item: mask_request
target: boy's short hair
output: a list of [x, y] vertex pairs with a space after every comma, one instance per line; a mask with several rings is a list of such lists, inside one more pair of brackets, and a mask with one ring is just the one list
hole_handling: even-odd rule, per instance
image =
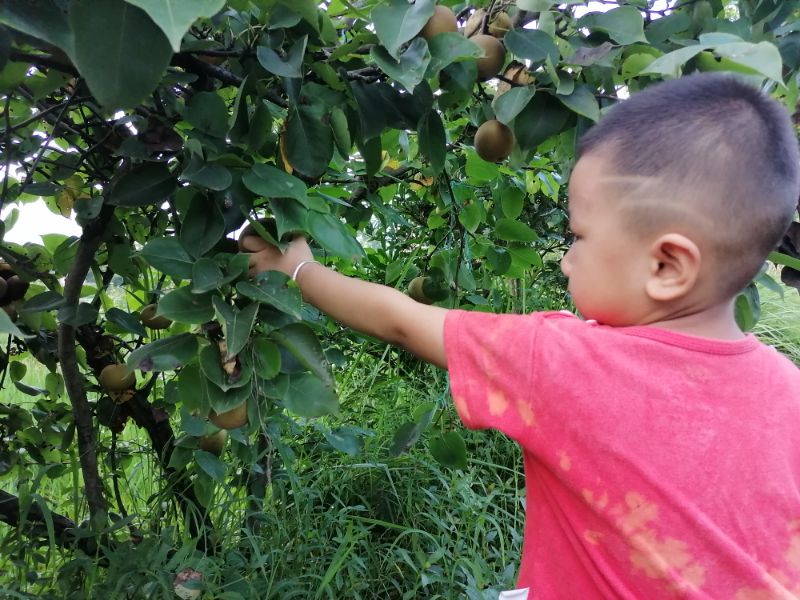
[[631, 226], [648, 234], [676, 224], [702, 239], [713, 255], [720, 284], [718, 291], [721, 297], [730, 297], [742, 290], [757, 273], [769, 253], [776, 247], [792, 219], [800, 193], [800, 156], [796, 134], [788, 114], [778, 102], [733, 76], [716, 73], [692, 75], [654, 85], [615, 106], [578, 143], [578, 156], [600, 152], [612, 164], [621, 183], [620, 195], [627, 199]]

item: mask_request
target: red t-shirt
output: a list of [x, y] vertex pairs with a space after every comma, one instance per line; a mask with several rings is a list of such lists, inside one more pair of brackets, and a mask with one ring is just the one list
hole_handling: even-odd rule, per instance
[[734, 342], [700, 338], [651, 327], [614, 328], [596, 325], [562, 313], [538, 313], [523, 316], [451, 311], [446, 318], [445, 343], [453, 397], [458, 411], [467, 428], [498, 428], [523, 448], [526, 486], [526, 517], [519, 587], [528, 587], [533, 600], [612, 598], [656, 600], [675, 597], [754, 600], [800, 597], [800, 369], [752, 336]]

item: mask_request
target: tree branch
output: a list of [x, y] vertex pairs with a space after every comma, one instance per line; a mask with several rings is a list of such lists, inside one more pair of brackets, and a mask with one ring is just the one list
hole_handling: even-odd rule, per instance
[[[96, 438], [92, 414], [88, 401], [77, 359], [75, 326], [62, 322], [59, 326], [58, 335], [58, 353], [66, 390], [72, 405], [81, 467], [88, 504], [93, 524], [106, 521], [107, 507], [99, 474], [96, 450]], [[96, 219], [85, 226], [72, 267], [66, 277], [64, 289], [65, 306], [78, 306], [82, 286], [101, 241], [101, 237], [113, 214], [114, 206], [105, 205]]]
[[[91, 556], [97, 553], [97, 547], [95, 540], [89, 537], [76, 538], [74, 532], [76, 525], [70, 518], [54, 512], [50, 512], [50, 518], [55, 536], [55, 542], [61, 547], [69, 547], [76, 543], [79, 548]], [[19, 498], [0, 489], [0, 521], [12, 527], [17, 528], [23, 523]], [[24, 522], [33, 525], [33, 537], [48, 539], [48, 534], [46, 525], [48, 520], [45, 516], [45, 512], [37, 502], [33, 502], [24, 516]]]

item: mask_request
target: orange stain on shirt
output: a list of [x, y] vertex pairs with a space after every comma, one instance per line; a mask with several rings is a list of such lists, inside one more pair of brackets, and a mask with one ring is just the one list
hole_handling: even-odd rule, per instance
[[784, 555], [787, 563], [796, 571], [800, 571], [800, 535], [793, 535], [790, 540], [790, 546]]
[[608, 493], [604, 491], [596, 500], [594, 494], [591, 490], [583, 489], [582, 491], [582, 495], [586, 503], [594, 507], [599, 510], [603, 509], [607, 506], [608, 502]]
[[626, 535], [631, 535], [637, 531], [646, 527], [649, 522], [654, 521], [658, 518], [658, 507], [653, 503], [648, 501], [638, 493], [630, 492], [625, 497], [625, 501], [627, 508], [619, 519], [619, 524]]
[[464, 398], [460, 396], [453, 396], [454, 405], [455, 405], [458, 411], [464, 418], [467, 421], [471, 420], [469, 408]]
[[559, 465], [561, 469], [568, 472], [571, 468], [571, 460], [569, 456], [564, 451], [560, 451], [560, 458]]
[[630, 559], [634, 571], [641, 571], [650, 578], [664, 580], [670, 590], [680, 593], [699, 590], [705, 583], [706, 569], [696, 561], [685, 542], [668, 536], [660, 536], [652, 524], [658, 520], [659, 511], [657, 505], [636, 492], [629, 492], [625, 497], [625, 505], [616, 505], [611, 511], [617, 518], [617, 524], [631, 546]]
[[520, 398], [516, 402], [517, 410], [524, 424], [529, 427], [533, 427], [535, 423], [535, 418], [533, 410], [529, 404]]
[[490, 389], [487, 394], [487, 398], [489, 411], [492, 416], [499, 416], [506, 412], [509, 405], [509, 401], [502, 392], [498, 390]]
[[589, 543], [593, 545], [598, 545], [603, 536], [603, 533], [596, 531], [588, 530], [584, 530], [583, 535], [584, 539]]

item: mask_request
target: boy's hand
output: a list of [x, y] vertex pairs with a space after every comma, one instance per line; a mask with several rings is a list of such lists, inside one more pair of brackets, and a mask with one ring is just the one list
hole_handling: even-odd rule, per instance
[[304, 237], [298, 236], [291, 241], [284, 252], [257, 236], [248, 236], [241, 241], [241, 245], [244, 250], [251, 253], [249, 264], [249, 275], [252, 277], [262, 272], [270, 270], [280, 271], [291, 276], [298, 264], [305, 260], [313, 260], [313, 255]]

